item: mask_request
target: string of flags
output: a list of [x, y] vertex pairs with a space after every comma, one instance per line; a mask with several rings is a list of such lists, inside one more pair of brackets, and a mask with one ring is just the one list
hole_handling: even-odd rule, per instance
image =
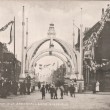
[[[50, 66], [54, 66], [56, 64], [54, 63], [52, 64], [47, 64], [45, 65], [39, 64], [39, 69], [42, 70], [44, 68], [46, 68]], [[36, 65], [37, 65], [37, 64], [36, 63]]]

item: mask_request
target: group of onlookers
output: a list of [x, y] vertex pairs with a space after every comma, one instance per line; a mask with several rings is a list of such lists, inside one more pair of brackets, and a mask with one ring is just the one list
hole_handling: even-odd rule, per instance
[[0, 96], [1, 98], [5, 98], [11, 94], [17, 95], [18, 87], [18, 83], [16, 81], [12, 81], [6, 78], [3, 78], [3, 76], [0, 80]]
[[70, 96], [73, 97], [73, 94], [75, 98], [75, 89], [74, 84], [69, 85], [71, 86], [67, 86], [65, 87], [64, 85], [58, 86], [60, 87], [53, 85], [55, 84], [50, 84], [46, 83], [45, 86], [43, 83], [42, 88], [40, 82], [38, 82], [38, 88], [42, 94], [42, 99], [45, 99], [46, 93], [49, 93], [50, 94], [50, 98], [53, 99], [58, 99], [58, 89], [60, 92], [60, 99], [64, 99], [63, 98], [64, 95], [68, 95], [68, 92], [70, 92]]
[[3, 76], [0, 80], [0, 96], [1, 98], [5, 98], [10, 95], [14, 94], [15, 95], [19, 94], [22, 95], [29, 94], [34, 91], [35, 88], [31, 89], [31, 78], [32, 77], [28, 76], [23, 80], [25, 81], [18, 82], [14, 80], [13, 81], [7, 78], [3, 78]]

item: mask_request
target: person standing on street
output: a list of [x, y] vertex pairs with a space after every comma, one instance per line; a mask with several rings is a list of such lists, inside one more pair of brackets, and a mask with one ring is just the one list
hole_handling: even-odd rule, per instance
[[96, 92], [96, 81], [94, 81], [92, 86], [93, 92], [94, 95]]
[[63, 99], [64, 91], [64, 87], [62, 85], [60, 88], [60, 92], [61, 98], [59, 99]]
[[71, 85], [70, 88], [70, 96], [73, 97], [73, 93], [75, 98], [75, 89], [74, 85]]
[[48, 91], [49, 86], [47, 82], [45, 86], [46, 90], [46, 94]]
[[58, 89], [55, 85], [54, 90], [54, 99], [58, 99], [57, 96], [57, 91]]
[[20, 87], [19, 92], [20, 90], [20, 95], [25, 95], [26, 93], [26, 86], [25, 79], [24, 81], [20, 83]]
[[45, 86], [43, 85], [40, 91], [41, 91], [42, 95], [42, 99], [45, 99]]
[[50, 90], [51, 99], [53, 99], [54, 93], [54, 87], [52, 86], [51, 85]]
[[31, 82], [31, 77], [28, 75], [27, 74], [26, 80], [26, 84], [27, 94], [30, 95]]
[[100, 84], [97, 80], [96, 85], [96, 92], [99, 92], [99, 86]]
[[38, 85], [38, 90], [42, 89], [41, 88], [41, 84], [39, 80]]

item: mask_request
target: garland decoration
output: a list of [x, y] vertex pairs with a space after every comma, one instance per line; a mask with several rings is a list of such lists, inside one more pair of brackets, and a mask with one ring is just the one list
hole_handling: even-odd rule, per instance
[[110, 20], [110, 7], [108, 4], [108, 7], [105, 12], [100, 21], [99, 22], [101, 25], [97, 32], [94, 31], [91, 35], [90, 38], [85, 41], [84, 41], [83, 45], [84, 47], [84, 54], [88, 52], [87, 51], [91, 54], [90, 55], [88, 59], [90, 59], [90, 65], [92, 65], [88, 67], [91, 67], [89, 68], [95, 71], [97, 70], [95, 69], [108, 65], [110, 62], [110, 61], [104, 62], [106, 63], [98, 64], [97, 65], [96, 61], [94, 61], [94, 53], [93, 49], [94, 51], [94, 46], [98, 44], [97, 43], [99, 38], [99, 36], [104, 27], [105, 23], [109, 18]]

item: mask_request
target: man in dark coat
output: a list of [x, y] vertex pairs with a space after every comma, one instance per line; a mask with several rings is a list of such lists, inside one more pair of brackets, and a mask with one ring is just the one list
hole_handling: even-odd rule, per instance
[[71, 97], [73, 97], [73, 93], [75, 98], [75, 89], [74, 85], [71, 85], [70, 88], [70, 93]]
[[25, 96], [26, 92], [26, 88], [25, 79], [24, 81], [20, 83], [20, 95], [24, 94]]
[[27, 94], [30, 95], [30, 91], [31, 83], [31, 77], [28, 75], [26, 78], [26, 84]]
[[2, 98], [3, 92], [3, 88], [4, 78], [2, 77], [0, 81], [0, 95]]
[[94, 80], [92, 86], [93, 94], [97, 93], [96, 92], [96, 82]]
[[60, 90], [61, 94], [60, 92], [61, 98], [59, 99], [63, 99], [64, 91], [64, 87], [62, 86], [60, 86]]
[[54, 99], [58, 99], [57, 96], [57, 92], [58, 88], [56, 87], [54, 87]]
[[13, 94], [16, 95], [17, 95], [18, 85], [19, 84], [15, 81], [13, 81], [12, 84], [13, 90]]
[[1, 92], [2, 90], [1, 94], [1, 98], [6, 98], [7, 96], [7, 83], [5, 78], [4, 81], [2, 83], [2, 87]]
[[69, 88], [67, 84], [64, 86], [64, 95], [68, 95]]
[[45, 86], [43, 85], [40, 91], [41, 91], [42, 95], [42, 99], [45, 99]]
[[48, 92], [49, 86], [47, 82], [45, 86], [46, 90], [46, 94]]
[[38, 88], [40, 91], [41, 85], [40, 80], [38, 83]]
[[55, 91], [53, 86], [51, 86], [50, 89], [50, 94], [52, 100], [54, 95], [54, 91]]
[[1, 77], [0, 82], [0, 95], [1, 97], [2, 87], [3, 79]]

